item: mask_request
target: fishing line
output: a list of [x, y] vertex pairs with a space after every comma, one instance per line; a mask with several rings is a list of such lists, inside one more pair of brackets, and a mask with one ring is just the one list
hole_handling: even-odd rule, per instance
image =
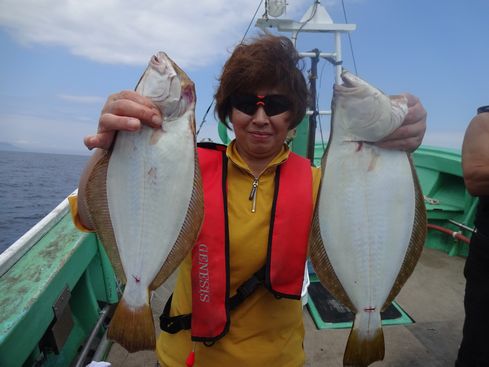
[[208, 107], [200, 124], [199, 127], [196, 132], [196, 136], [198, 136], [201, 129], [203, 125], [206, 121], [206, 118], [210, 110], [214, 103], [214, 99], [212, 99], [212, 100]]
[[240, 43], [243, 43], [244, 40], [251, 27], [260, 8], [263, 2], [263, 0], [261, 0], [250, 22]]
[[[252, 18], [240, 42], [240, 44], [242, 44], [246, 37], [250, 29], [263, 2], [263, 0], [261, 0], [258, 5]], [[196, 137], [198, 136], [202, 127], [206, 121], [207, 116], [214, 103], [215, 99], [213, 98], [207, 109], [199, 126], [196, 133]]]
[[301, 32], [305, 25], [313, 19], [317, 11], [317, 8], [320, 2], [318, 1], [320, 0], [315, 0], [314, 5], [314, 7], [308, 19], [304, 22], [293, 36], [294, 46], [295, 46], [297, 39], [298, 34]]
[[[355, 75], [359, 76], [358, 75], [358, 73], [356, 63], [355, 55], [353, 49], [352, 41], [350, 32], [346, 32], [348, 37], [350, 49], [352, 57], [354, 67], [355, 71]], [[348, 22], [344, 0], [341, 0], [342, 6], [345, 22], [346, 23], [348, 24]]]

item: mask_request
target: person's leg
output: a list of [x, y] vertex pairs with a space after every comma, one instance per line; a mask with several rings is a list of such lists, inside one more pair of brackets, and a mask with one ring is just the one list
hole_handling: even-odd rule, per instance
[[483, 240], [482, 236], [474, 235], [469, 246], [469, 254], [467, 258], [464, 270], [464, 274], [466, 279], [466, 286], [464, 299], [465, 315], [465, 319], [463, 329], [463, 336], [455, 367], [470, 367], [489, 366], [489, 345], [487, 342], [487, 332], [489, 329], [489, 242]]

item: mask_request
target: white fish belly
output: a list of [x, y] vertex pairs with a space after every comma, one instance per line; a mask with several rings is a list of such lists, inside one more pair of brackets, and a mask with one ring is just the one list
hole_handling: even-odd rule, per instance
[[194, 137], [188, 122], [190, 114], [186, 113], [179, 119], [164, 125], [165, 132], [144, 126], [139, 132], [119, 132], [109, 163], [107, 174], [107, 195], [112, 224], [122, 264], [127, 280], [124, 297], [128, 305], [135, 307], [141, 306], [147, 303], [147, 288], [158, 273], [176, 241], [184, 222], [191, 198], [193, 188], [195, 164]]
[[330, 261], [339, 280], [357, 310], [375, 307], [378, 311], [387, 298], [399, 271], [409, 245], [414, 221], [415, 209], [415, 197], [414, 184], [410, 164], [405, 152], [385, 150], [364, 143], [360, 150], [357, 143], [332, 144], [328, 153], [318, 207], [321, 236]]

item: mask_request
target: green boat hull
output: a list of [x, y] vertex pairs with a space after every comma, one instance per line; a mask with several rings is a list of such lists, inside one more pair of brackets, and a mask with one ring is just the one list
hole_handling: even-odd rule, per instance
[[[118, 303], [117, 285], [112, 267], [104, 250], [94, 234], [83, 233], [74, 228], [65, 202], [64, 212], [45, 234], [31, 246], [26, 253], [4, 272], [0, 278], [0, 366], [10, 367], [21, 366], [69, 366], [76, 358], [98, 320], [103, 305]], [[100, 327], [99, 338], [103, 335], [104, 329]]]

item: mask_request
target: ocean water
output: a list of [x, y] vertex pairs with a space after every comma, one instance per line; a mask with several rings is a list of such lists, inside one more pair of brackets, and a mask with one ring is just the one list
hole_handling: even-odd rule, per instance
[[77, 188], [80, 175], [90, 156], [22, 152], [0, 151], [0, 254], [7, 248], [58, 205], [65, 198]]

